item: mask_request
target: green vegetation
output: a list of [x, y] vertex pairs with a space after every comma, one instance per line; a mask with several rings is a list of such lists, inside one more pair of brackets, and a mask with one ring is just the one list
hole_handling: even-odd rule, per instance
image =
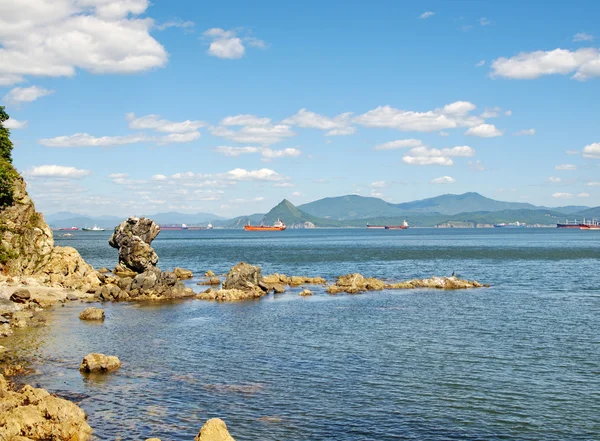
[[8, 261], [17, 257], [15, 253], [11, 251], [6, 249], [2, 246], [0, 244], [0, 265], [5, 265]]
[[301, 210], [311, 215], [323, 218], [335, 220], [343, 220], [373, 218], [386, 217], [401, 217], [405, 215], [403, 210], [378, 198], [370, 197], [364, 197], [356, 195], [348, 195], [346, 196], [325, 198], [297, 207]]
[[4, 106], [0, 106], [0, 157], [6, 161], [12, 164], [12, 153], [13, 145], [10, 139], [10, 131], [2, 125], [3, 123], [9, 119], [9, 115], [5, 111]]
[[320, 227], [332, 227], [343, 226], [343, 222], [320, 218], [311, 215], [299, 209], [287, 200], [285, 199], [264, 216], [262, 222], [266, 225], [271, 225], [279, 219], [289, 226], [301, 223], [310, 222]]
[[4, 109], [4, 106], [0, 106], [0, 208], [11, 205], [13, 201], [14, 181], [18, 175], [12, 164], [12, 153], [13, 145], [9, 137], [11, 132], [2, 124], [10, 118]]

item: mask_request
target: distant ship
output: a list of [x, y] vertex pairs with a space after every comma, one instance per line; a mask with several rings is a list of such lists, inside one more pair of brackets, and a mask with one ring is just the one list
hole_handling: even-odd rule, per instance
[[165, 224], [159, 225], [160, 229], [164, 231], [168, 231], [170, 230], [174, 231], [189, 230], [195, 231], [196, 230], [211, 230], [213, 229], [213, 225], [209, 223], [207, 226], [189, 226], [185, 224]]
[[386, 227], [382, 225], [370, 225], [368, 222], [367, 225], [367, 229], [385, 229]]
[[407, 221], [405, 219], [401, 225], [393, 226], [395, 225], [385, 226], [385, 229], [408, 229], [409, 227], [409, 225]]
[[78, 231], [79, 229], [78, 227], [74, 226], [72, 227], [68, 227], [56, 228], [53, 230], [58, 231]]
[[587, 220], [584, 218], [582, 222], [578, 222], [577, 220], [572, 221], [566, 220], [565, 223], [557, 223], [557, 228], [581, 229], [587, 229], [591, 227], [595, 227], [600, 226], [600, 222], [595, 219]]
[[272, 225], [274, 226], [266, 226], [262, 225], [258, 226], [254, 226], [248, 225], [244, 226], [245, 231], [282, 231], [286, 229], [286, 225], [279, 219]]
[[494, 227], [497, 228], [524, 228], [528, 225], [524, 223], [521, 223], [517, 221], [518, 222], [508, 223], [502, 223], [494, 224]]
[[85, 227], [80, 230], [84, 231], [105, 231], [105, 229], [103, 228], [101, 228], [96, 225], [95, 225], [91, 228], [89, 228]]

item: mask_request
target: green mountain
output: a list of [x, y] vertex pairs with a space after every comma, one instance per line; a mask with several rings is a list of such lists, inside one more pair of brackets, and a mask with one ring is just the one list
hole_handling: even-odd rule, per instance
[[249, 224], [256, 225], [263, 219], [265, 213], [257, 213], [252, 215], [244, 216], [240, 216], [233, 219], [225, 220], [221, 220], [213, 221], [212, 223], [214, 227], [233, 228], [243, 228], [244, 226]]
[[578, 219], [578, 220], [583, 218], [590, 219], [600, 219], [600, 205], [599, 207], [589, 208], [572, 213], [569, 215], [574, 219]]
[[447, 218], [447, 222], [456, 222], [461, 221], [476, 224], [488, 224], [518, 222], [525, 223], [531, 225], [535, 224], [548, 225], [555, 224], [563, 219], [563, 213], [554, 211], [535, 209], [518, 209], [516, 210], [506, 210], [491, 212], [479, 212], [461, 213]]
[[349, 195], [338, 197], [330, 197], [322, 199], [309, 203], [301, 205], [298, 208], [311, 215], [323, 218], [340, 220], [359, 219], [386, 217], [403, 216], [404, 212], [397, 207], [380, 199], [372, 197], [366, 197], [355, 195]]
[[265, 225], [271, 225], [279, 219], [289, 227], [299, 226], [309, 222], [318, 227], [330, 227], [343, 226], [341, 222], [317, 217], [305, 212], [296, 207], [290, 202], [285, 199], [264, 216], [261, 221]]

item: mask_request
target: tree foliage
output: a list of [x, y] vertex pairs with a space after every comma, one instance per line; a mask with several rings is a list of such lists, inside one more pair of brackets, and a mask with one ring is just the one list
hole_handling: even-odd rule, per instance
[[4, 106], [0, 106], [0, 157], [10, 163], [12, 162], [12, 153], [13, 145], [10, 139], [10, 130], [4, 127], [3, 123], [9, 119], [9, 116], [6, 112]]
[[11, 204], [12, 206], [13, 200], [14, 182], [17, 177], [17, 172], [10, 163], [2, 158], [0, 158], [0, 209]]

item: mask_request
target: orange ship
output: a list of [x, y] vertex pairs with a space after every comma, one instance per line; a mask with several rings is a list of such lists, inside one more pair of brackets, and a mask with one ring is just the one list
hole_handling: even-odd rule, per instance
[[274, 226], [255, 226], [247, 225], [244, 227], [246, 231], [282, 231], [286, 229], [286, 225], [281, 221], [279, 219], [272, 225]]

